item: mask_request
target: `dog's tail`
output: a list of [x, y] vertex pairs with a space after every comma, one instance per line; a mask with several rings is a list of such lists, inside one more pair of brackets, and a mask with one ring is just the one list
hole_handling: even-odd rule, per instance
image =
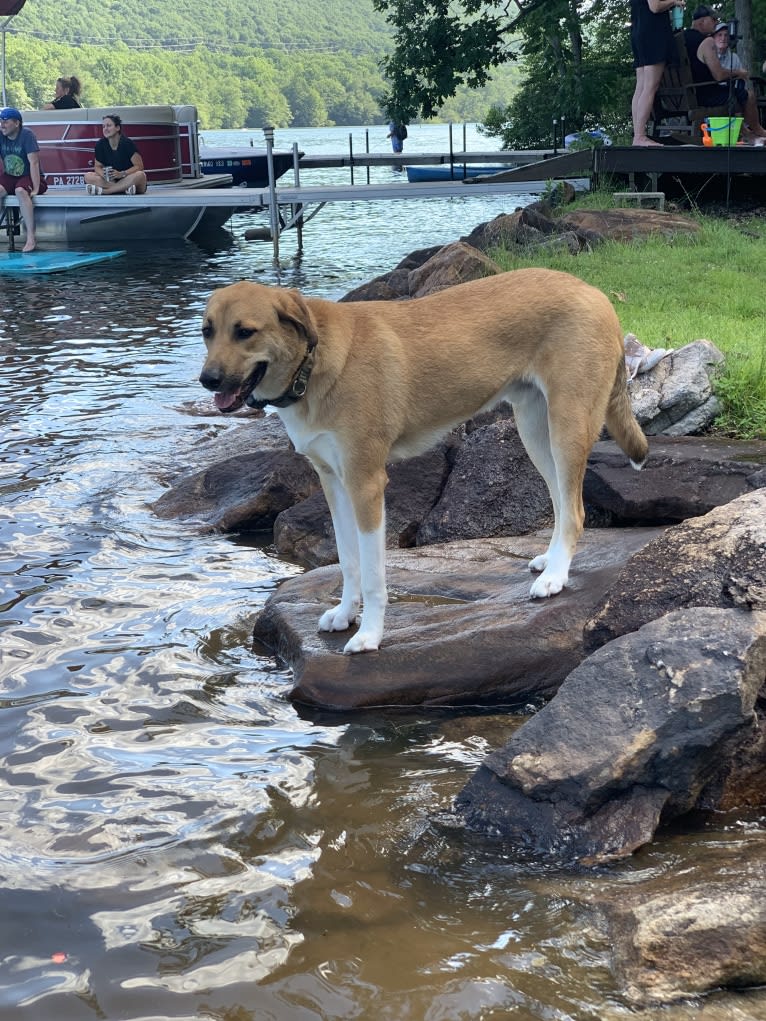
[[606, 425], [613, 438], [630, 459], [634, 469], [640, 470], [648, 456], [648, 442], [633, 413], [627, 388], [627, 375], [624, 360], [621, 356], [606, 412]]

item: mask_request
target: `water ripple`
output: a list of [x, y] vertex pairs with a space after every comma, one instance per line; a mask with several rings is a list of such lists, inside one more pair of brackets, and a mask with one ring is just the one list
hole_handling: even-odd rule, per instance
[[[329, 207], [306, 228], [303, 254], [287, 236], [277, 265], [268, 246], [248, 243], [243, 232], [261, 218], [239, 216], [226, 243], [136, 246], [125, 258], [72, 275], [22, 279], [0, 292], [0, 760], [0, 1021], [167, 1021], [322, 1021], [371, 1017], [394, 1021], [473, 1021], [514, 1016], [527, 1021], [625, 1021], [632, 1015], [619, 1001], [604, 939], [591, 931], [576, 899], [597, 879], [561, 875], [502, 846], [453, 839], [433, 827], [432, 812], [447, 807], [488, 749], [502, 744], [521, 721], [515, 718], [431, 712], [332, 719], [300, 715], [287, 699], [291, 677], [251, 648], [252, 617], [281, 580], [297, 570], [247, 539], [201, 534], [189, 523], [158, 520], [149, 509], [176, 473], [207, 464], [218, 441], [258, 446], [258, 423], [229, 422], [207, 412], [196, 378], [201, 362], [200, 317], [211, 288], [247, 276], [333, 297], [391, 267], [414, 248], [449, 241], [516, 203], [517, 198], [490, 201], [468, 197], [439, 202], [363, 204]], [[609, 873], [612, 890], [694, 858], [696, 845], [669, 837], [637, 861]], [[407, 142], [433, 150], [440, 126], [423, 126]], [[764, 820], [753, 818], [746, 837], [762, 838]], [[300, 135], [302, 148], [313, 148], [324, 135]], [[332, 145], [341, 147], [346, 129], [336, 129]], [[387, 149], [383, 131], [372, 146]]]

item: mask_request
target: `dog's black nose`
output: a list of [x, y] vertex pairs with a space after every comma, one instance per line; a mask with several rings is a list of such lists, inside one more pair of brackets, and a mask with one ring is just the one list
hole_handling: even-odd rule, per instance
[[214, 392], [220, 389], [223, 379], [223, 373], [214, 369], [209, 369], [205, 368], [199, 376], [199, 382], [207, 389]]

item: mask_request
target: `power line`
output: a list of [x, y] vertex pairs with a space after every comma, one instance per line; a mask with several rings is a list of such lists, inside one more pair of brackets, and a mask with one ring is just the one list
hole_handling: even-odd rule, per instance
[[[342, 42], [316, 44], [307, 42], [270, 44], [249, 44], [242, 42], [235, 44], [222, 42], [217, 44], [206, 38], [176, 39], [172, 41], [165, 41], [138, 39], [128, 40], [121, 38], [120, 45], [130, 50], [146, 52], [157, 51], [189, 52], [202, 47], [209, 51], [225, 53], [235, 53], [244, 49], [272, 53], [292, 53], [297, 52], [326, 54], [341, 53], [356, 56], [379, 56], [388, 50], [388, 43], [382, 41], [379, 46], [369, 43], [346, 44]], [[114, 47], [114, 38], [87, 38], [75, 36], [68, 40], [41, 31], [16, 29], [8, 31], [9, 35], [22, 35], [49, 42], [54, 42], [75, 47], [79, 46]]]

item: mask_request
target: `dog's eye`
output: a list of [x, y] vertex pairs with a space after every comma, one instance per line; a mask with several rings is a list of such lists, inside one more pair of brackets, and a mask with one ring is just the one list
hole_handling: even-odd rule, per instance
[[257, 332], [254, 328], [243, 326], [236, 326], [234, 333], [235, 340], [244, 341], [250, 339]]
[[213, 333], [213, 328], [209, 323], [205, 323], [202, 327], [201, 331], [203, 339], [207, 340], [211, 338]]

